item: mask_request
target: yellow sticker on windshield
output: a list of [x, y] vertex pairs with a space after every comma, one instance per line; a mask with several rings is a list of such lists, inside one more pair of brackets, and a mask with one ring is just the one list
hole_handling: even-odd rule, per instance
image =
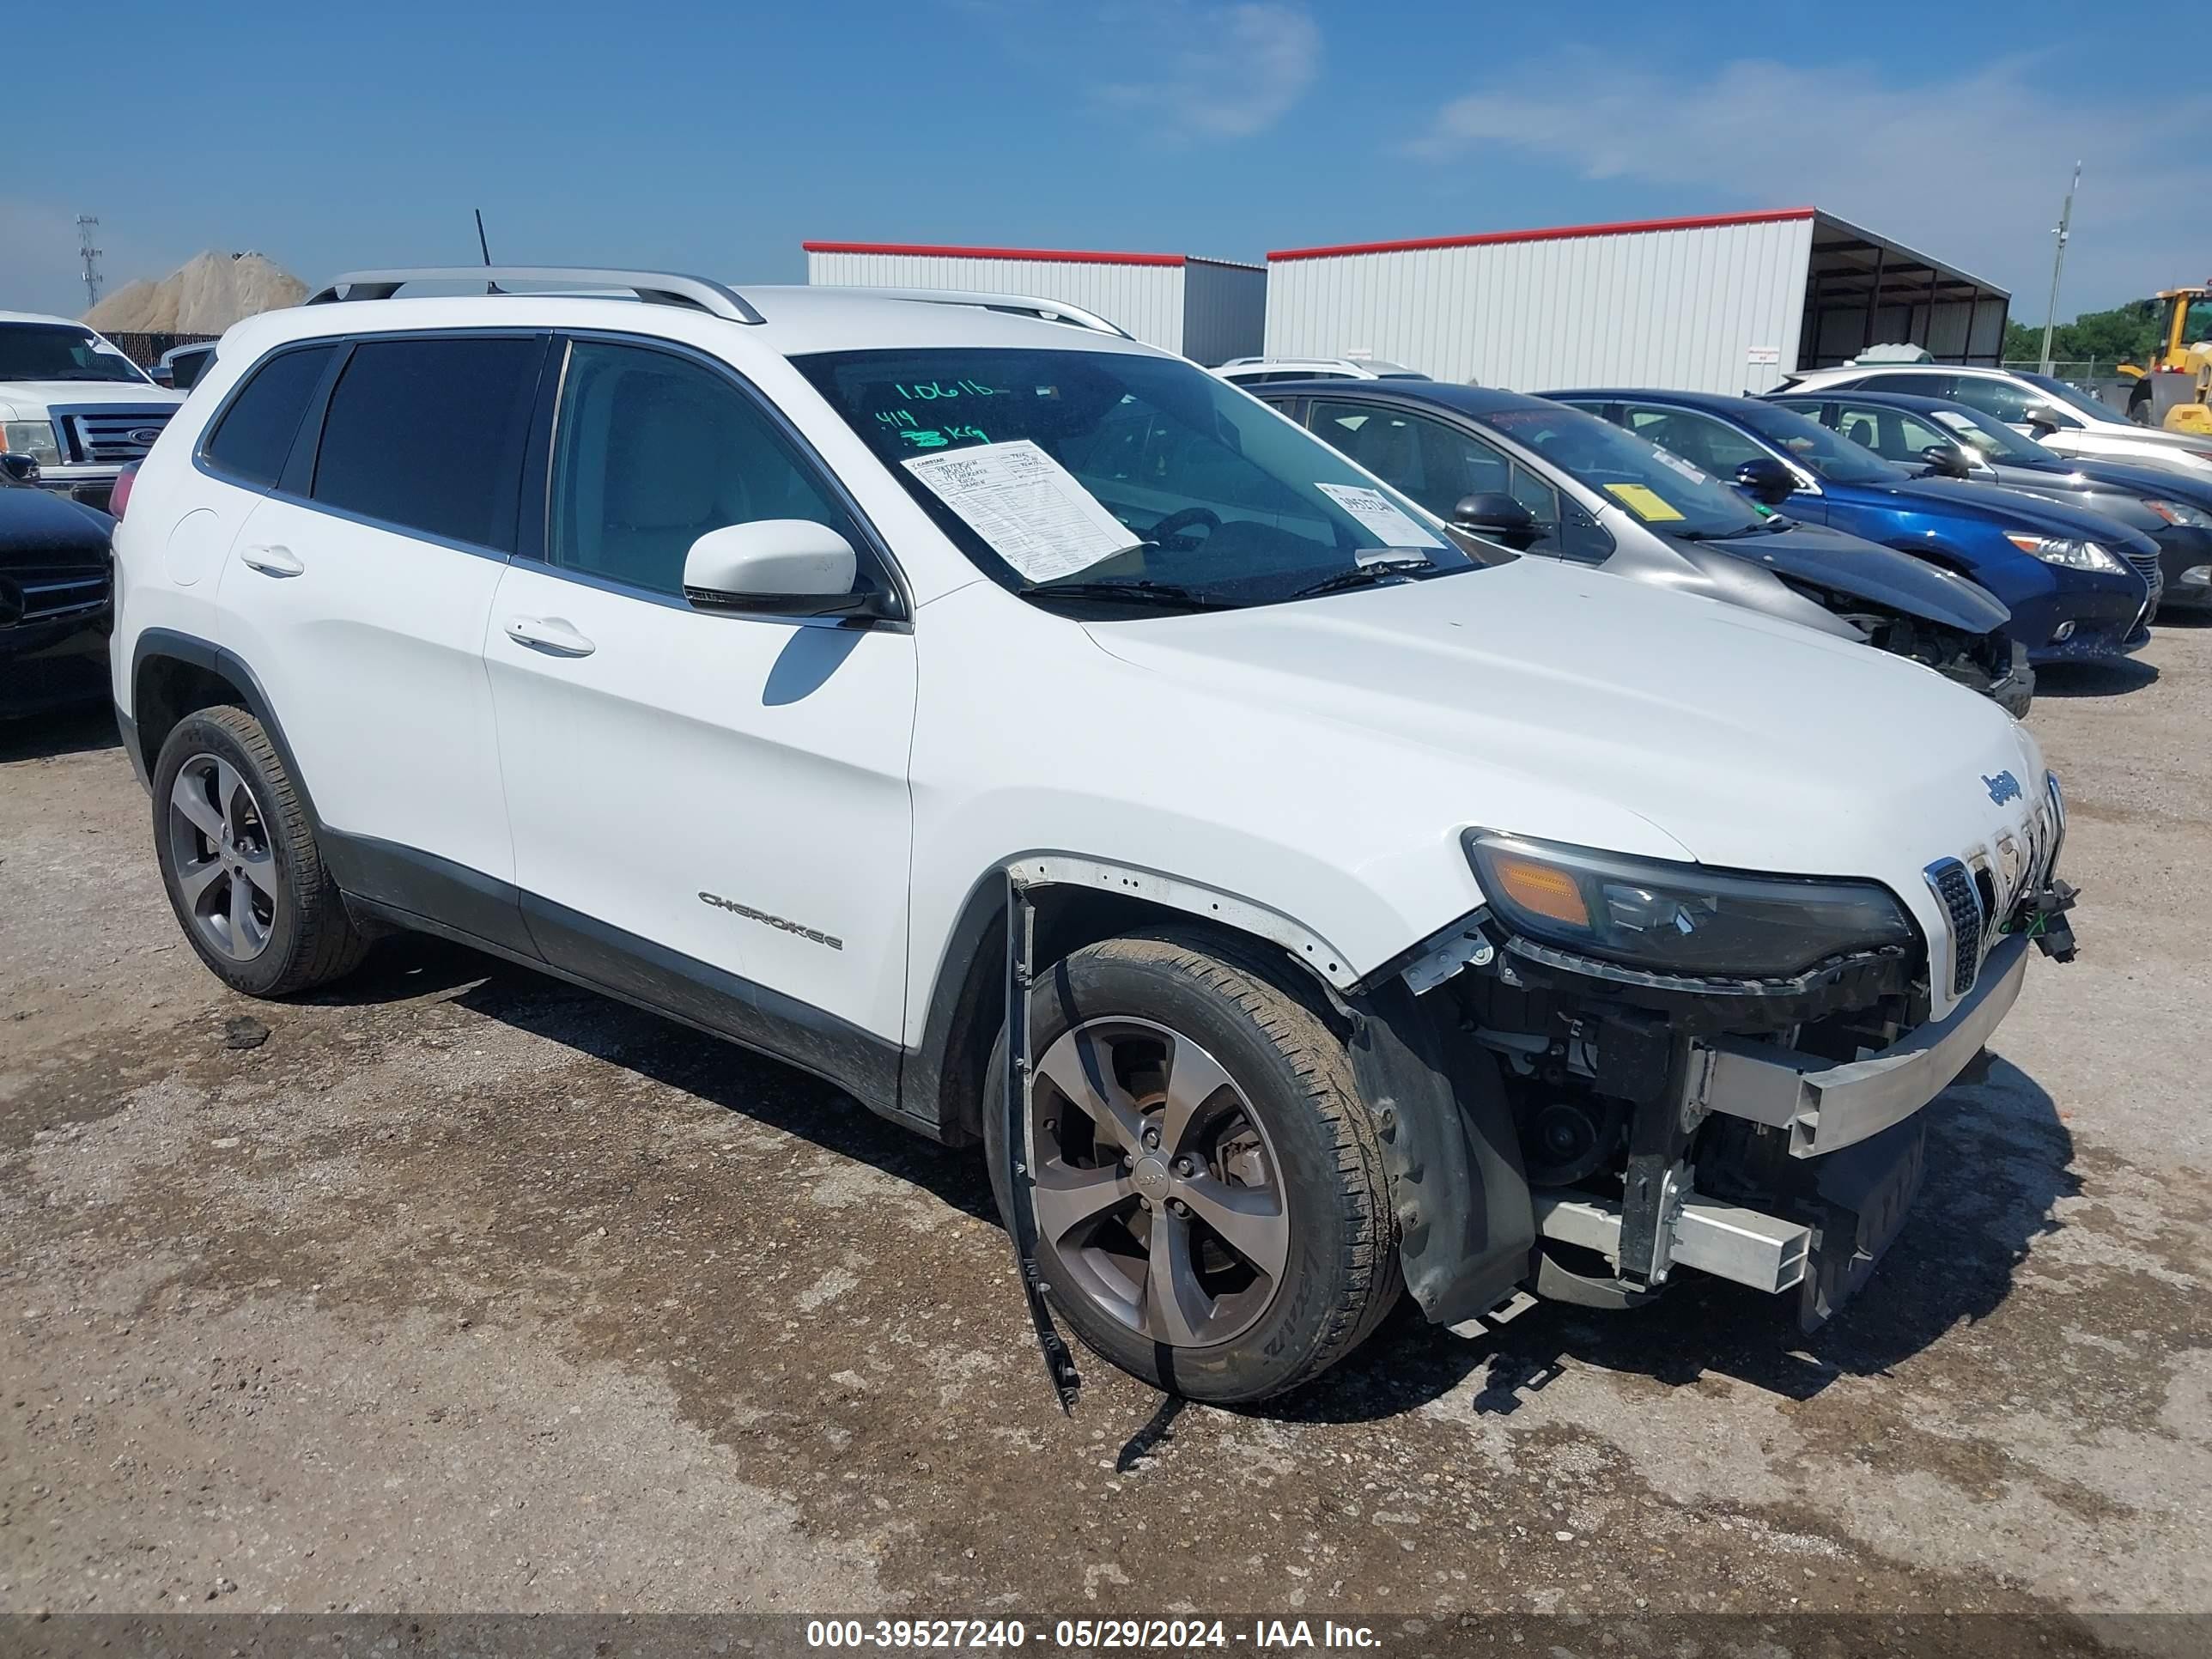
[[1618, 498], [1641, 519], [1648, 522], [1680, 520], [1685, 516], [1656, 492], [1643, 484], [1615, 483], [1605, 485], [1607, 491]]

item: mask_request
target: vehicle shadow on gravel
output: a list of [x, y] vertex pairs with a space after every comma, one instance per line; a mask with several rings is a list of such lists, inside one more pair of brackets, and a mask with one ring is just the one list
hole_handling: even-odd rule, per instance
[[1929, 1173], [1910, 1221], [1872, 1279], [1826, 1327], [1808, 1337], [1797, 1329], [1796, 1292], [1772, 1297], [1689, 1273], [1650, 1305], [1615, 1314], [1541, 1303], [1498, 1328], [1468, 1339], [1426, 1324], [1401, 1309], [1370, 1343], [1307, 1390], [1257, 1410], [1299, 1421], [1350, 1421], [1395, 1415], [1445, 1395], [1478, 1372], [1474, 1412], [1509, 1415], [1573, 1364], [1647, 1377], [1671, 1387], [1690, 1386], [1719, 1374], [1796, 1401], [1808, 1400], [1843, 1376], [1879, 1375], [1934, 1344], [1959, 1324], [1986, 1318], [2005, 1301], [2034, 1241], [2057, 1230], [2056, 1206], [2081, 1186], [2070, 1167], [2075, 1145], [2049, 1094], [2018, 1069], [1998, 1059], [1983, 1082], [1948, 1091], [1930, 1122]]
[[[1425, 1323], [1405, 1300], [1360, 1350], [1306, 1389], [1242, 1409], [1252, 1416], [1291, 1422], [1358, 1422], [1395, 1417], [1451, 1394], [1478, 1372], [1474, 1411], [1510, 1415], [1573, 1364], [1643, 1376], [1677, 1388], [1719, 1374], [1797, 1401], [1812, 1398], [1842, 1376], [1878, 1375], [2002, 1304], [2035, 1240], [2056, 1230], [2055, 1206], [2081, 1189], [2071, 1167], [2074, 1143], [2049, 1094], [2019, 1069], [1999, 1059], [1979, 1084], [1954, 1085], [1931, 1111], [1929, 1174], [1911, 1220], [1871, 1280], [1831, 1324], [1808, 1338], [1796, 1328], [1795, 1293], [1771, 1297], [1690, 1272], [1650, 1306], [1615, 1314], [1540, 1303], [1501, 1327], [1468, 1337]], [[615, 1000], [438, 939], [410, 934], [384, 941], [359, 973], [309, 1000], [330, 1006], [376, 1006], [434, 996], [775, 1128], [907, 1182], [965, 1214], [999, 1224], [982, 1161], [973, 1149], [945, 1149], [870, 1112], [838, 1090], [801, 1072]], [[1161, 1413], [1123, 1450], [1131, 1458], [1171, 1436], [1182, 1403], [1164, 1398]]]
[[2069, 698], [2125, 696], [2147, 688], [2160, 679], [2160, 672], [2156, 666], [2131, 658], [2108, 661], [2051, 664], [2038, 668], [2034, 689], [2035, 697]]
[[120, 737], [112, 708], [104, 702], [95, 702], [0, 721], [0, 764], [54, 758], [68, 755], [120, 748]]
[[304, 1000], [326, 1006], [374, 1006], [460, 992], [447, 998], [453, 1005], [688, 1094], [912, 1183], [951, 1206], [996, 1224], [996, 1212], [979, 1153], [943, 1147], [866, 1109], [837, 1088], [798, 1069], [592, 991], [428, 935], [404, 934], [382, 940], [356, 974]]

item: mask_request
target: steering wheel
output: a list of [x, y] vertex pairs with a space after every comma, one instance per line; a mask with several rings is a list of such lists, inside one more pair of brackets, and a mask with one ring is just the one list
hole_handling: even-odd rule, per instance
[[1203, 543], [1179, 534], [1188, 527], [1203, 525], [1209, 533], [1219, 528], [1221, 521], [1218, 514], [1207, 507], [1194, 506], [1167, 515], [1155, 523], [1147, 534], [1147, 538], [1164, 550], [1185, 551], [1196, 550]]

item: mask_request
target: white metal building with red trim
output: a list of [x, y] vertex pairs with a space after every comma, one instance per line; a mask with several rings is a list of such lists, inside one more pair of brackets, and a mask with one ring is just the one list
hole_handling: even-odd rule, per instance
[[1263, 266], [1182, 254], [1052, 250], [810, 240], [804, 243], [811, 285], [951, 289], [1024, 294], [1080, 306], [1115, 323], [1139, 339], [1210, 366], [1261, 350], [1266, 310], [1267, 269]]
[[1998, 363], [2010, 301], [2006, 290], [1813, 207], [1283, 250], [1269, 252], [1265, 349], [1268, 356], [1383, 357], [1442, 378], [1532, 391], [1583, 384], [1644, 385], [1731, 393], [1769, 390], [1790, 371], [1839, 363], [1874, 343], [1917, 343], [1943, 361]]

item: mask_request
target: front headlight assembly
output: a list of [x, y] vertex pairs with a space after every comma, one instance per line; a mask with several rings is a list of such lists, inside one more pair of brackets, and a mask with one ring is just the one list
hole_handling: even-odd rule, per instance
[[2054, 565], [2077, 569], [2112, 574], [2124, 573], [2129, 568], [2121, 559], [2098, 544], [2081, 540], [2008, 533], [2006, 539], [2021, 550]]
[[43, 467], [60, 465], [61, 456], [53, 423], [47, 420], [7, 422], [0, 428], [0, 449], [29, 455]]
[[2154, 513], [2177, 526], [2196, 528], [2212, 528], [2212, 512], [2189, 504], [2166, 500], [2153, 499], [2146, 501], [2146, 505]]
[[1648, 859], [1469, 830], [1464, 843], [1490, 907], [1511, 931], [1565, 951], [1659, 973], [1699, 977], [1788, 979], [1831, 958], [1911, 946], [1917, 935], [1903, 906], [1886, 887], [1874, 882], [1714, 871], [1702, 866]]

